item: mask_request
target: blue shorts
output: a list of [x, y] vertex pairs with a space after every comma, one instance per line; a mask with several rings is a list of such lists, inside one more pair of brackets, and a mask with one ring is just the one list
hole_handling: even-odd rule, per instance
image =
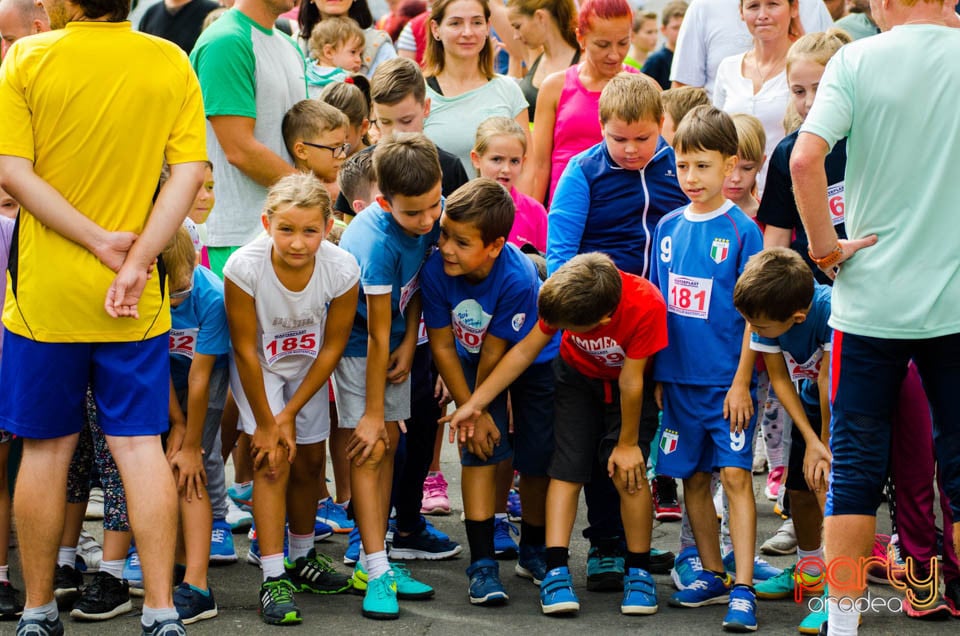
[[[554, 448], [554, 375], [551, 362], [530, 365], [509, 387], [514, 426], [514, 433], [510, 436], [506, 392], [502, 393], [487, 407], [502, 436], [492, 456], [484, 461], [462, 448], [461, 454], [462, 466], [479, 466], [494, 465], [512, 456], [514, 469], [524, 475], [537, 476], [546, 476]], [[476, 377], [476, 367], [472, 362], [461, 358], [461, 364], [469, 386], [473, 390]]]
[[[662, 432], [658, 449], [657, 474], [683, 479], [688, 478], [699, 472], [711, 472], [720, 468], [729, 467], [751, 470], [753, 454], [752, 443], [756, 414], [751, 418], [747, 430], [732, 434], [729, 421], [723, 417], [723, 403], [729, 387], [719, 386], [701, 386], [663, 383], [663, 401]], [[751, 398], [755, 399], [754, 391], [751, 386]]]
[[7, 331], [4, 337], [4, 353], [0, 370], [0, 427], [26, 439], [51, 439], [79, 433], [85, 420], [85, 400], [87, 385], [91, 385], [98, 412], [98, 421], [105, 434], [115, 436], [137, 436], [156, 435], [167, 431], [170, 390], [169, 346], [167, 334], [136, 342], [83, 343], [47, 343], [35, 341]]

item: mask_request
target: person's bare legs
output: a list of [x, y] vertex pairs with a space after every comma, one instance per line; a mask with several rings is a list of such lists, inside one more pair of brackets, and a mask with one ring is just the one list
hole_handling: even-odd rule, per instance
[[390, 442], [387, 449], [381, 440], [377, 443], [369, 458], [361, 465], [351, 462], [350, 469], [351, 489], [358, 494], [352, 498], [352, 504], [364, 551], [368, 555], [383, 551], [390, 503], [390, 494], [392, 482], [394, 453], [399, 439], [399, 428], [397, 422], [385, 422]]
[[87, 506], [87, 502], [81, 502], [79, 503], [67, 503], [65, 509], [64, 525], [61, 539], [59, 545], [65, 547], [76, 547], [78, 544]]
[[106, 435], [107, 443], [119, 470], [125, 488], [130, 524], [137, 541], [137, 547], [143, 572], [145, 593], [144, 605], [154, 609], [173, 608], [172, 585], [178, 506], [176, 485], [158, 435], [129, 437]]
[[0, 443], [0, 566], [8, 564], [9, 538], [10, 538], [12, 501], [9, 493], [7, 475], [7, 470], [10, 448], [10, 442], [6, 443]]
[[292, 534], [303, 535], [314, 533], [317, 504], [321, 491], [321, 475], [326, 462], [326, 446], [325, 442], [310, 444], [298, 444], [296, 457], [291, 467], [289, 479], [286, 489], [286, 504], [290, 530]]
[[347, 445], [352, 434], [352, 430], [339, 428], [339, 423], [335, 408], [330, 407], [330, 436], [328, 441], [330, 458], [333, 470], [336, 503], [343, 504], [350, 501], [352, 495], [350, 479], [350, 461], [347, 455]]
[[688, 478], [683, 479], [683, 488], [685, 503], [691, 527], [703, 568], [715, 572], [724, 572], [722, 561], [718, 539], [719, 533], [719, 526], [712, 498], [711, 487], [711, 473], [699, 472]]
[[730, 531], [733, 544], [736, 568], [736, 583], [749, 586], [753, 586], [753, 573], [756, 536], [756, 505], [753, 490], [752, 476], [750, 470], [731, 467], [723, 467], [720, 472], [721, 480], [729, 502], [730, 514]]
[[[876, 528], [876, 517], [868, 515], [836, 515], [824, 518], [824, 535], [825, 561], [828, 563], [837, 558], [849, 558], [858, 563], [861, 557], [866, 557], [872, 552]], [[830, 593], [832, 597], [839, 598], [847, 597], [855, 599], [863, 595], [864, 590], [856, 585], [857, 576], [852, 576], [849, 581], [830, 581]]]
[[794, 523], [799, 549], [807, 552], [820, 549], [823, 523], [823, 515], [821, 506], [815, 493], [810, 491], [789, 490], [791, 513]]
[[577, 513], [578, 502], [582, 484], [553, 479], [549, 483], [546, 500], [546, 544], [548, 548], [559, 547], [568, 548]]
[[[43, 440], [24, 439], [22, 458], [18, 474], [14, 500], [14, 513], [16, 517], [21, 566], [26, 587], [25, 608], [40, 607], [53, 600], [53, 581], [58, 548], [63, 532], [66, 501], [67, 471], [78, 440], [78, 433], [58, 438]], [[39, 501], [44, 501], [44, 506], [35, 505]]]

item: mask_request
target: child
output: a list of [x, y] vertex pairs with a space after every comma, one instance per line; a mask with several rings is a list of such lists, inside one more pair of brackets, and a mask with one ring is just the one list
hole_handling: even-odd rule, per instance
[[521, 249], [527, 244], [543, 254], [546, 250], [547, 224], [547, 212], [540, 203], [516, 189], [516, 183], [526, 159], [527, 141], [526, 134], [512, 118], [497, 116], [483, 121], [477, 129], [476, 142], [471, 154], [471, 160], [479, 176], [495, 180], [508, 190], [515, 205], [515, 219], [507, 240]]
[[[211, 505], [214, 500], [222, 509], [226, 493], [219, 431], [229, 378], [227, 357], [231, 348], [223, 299], [223, 284], [209, 269], [195, 266], [196, 254], [186, 228], [180, 228], [163, 252], [163, 261], [167, 270], [172, 319], [170, 338], [171, 376], [172, 388], [170, 404], [171, 428], [166, 441], [166, 453], [179, 486], [182, 542], [178, 562], [183, 563], [183, 549], [186, 553], [184, 578], [174, 593], [174, 603], [182, 621], [186, 624], [217, 616], [218, 610], [207, 581], [207, 562], [213, 558], [209, 539], [213, 530], [219, 530], [228, 538], [231, 531], [223, 510], [215, 520]], [[206, 460], [218, 464], [205, 471]], [[237, 556], [231, 547], [229, 556], [235, 561]]]
[[[466, 403], [472, 390], [507, 351], [533, 329], [536, 301], [541, 282], [531, 261], [514, 245], [504, 243], [511, 226], [515, 226], [513, 198], [494, 180], [481, 177], [461, 187], [447, 200], [441, 223], [440, 248], [427, 260], [422, 277], [424, 316], [434, 360], [456, 404]], [[505, 392], [497, 397], [480, 425], [486, 427], [462, 448], [462, 476], [466, 530], [471, 552], [471, 564], [468, 569], [470, 603], [485, 605], [502, 604], [508, 597], [499, 578], [494, 546], [497, 466], [512, 455], [514, 467], [520, 472], [523, 519], [516, 573], [539, 585], [546, 575], [544, 556], [547, 471], [553, 444], [553, 374], [551, 364], [556, 355], [558, 342], [553, 342], [536, 357], [534, 364], [510, 384], [514, 438], [507, 438], [510, 426]], [[516, 126], [522, 140], [524, 131], [510, 118], [500, 118]]]
[[371, 108], [369, 82], [365, 76], [357, 75], [350, 78], [344, 82], [329, 85], [323, 89], [318, 97], [319, 100], [335, 107], [347, 116], [349, 123], [347, 134], [347, 142], [350, 146], [348, 157], [363, 150], [370, 146], [370, 141], [368, 133], [370, 128], [370, 114]]
[[[830, 409], [829, 372], [832, 329], [827, 324], [830, 314], [830, 287], [815, 284], [811, 271], [799, 254], [787, 248], [773, 246], [750, 258], [734, 289], [734, 303], [752, 330], [750, 348], [762, 353], [772, 389], [780, 396], [780, 402], [793, 420], [789, 461], [786, 482], [798, 544], [798, 565], [785, 569], [781, 575], [757, 584], [756, 593], [759, 598], [772, 599], [794, 597], [795, 581], [800, 578], [804, 590], [817, 591], [823, 578], [823, 554], [821, 539], [824, 500], [830, 463], [830, 454], [826, 446], [829, 436]], [[827, 616], [819, 611], [801, 623], [800, 632], [807, 633], [818, 629]], [[793, 385], [799, 382], [799, 392]]]
[[704, 105], [710, 105], [710, 100], [705, 90], [700, 87], [685, 87], [673, 88], [663, 91], [661, 98], [663, 105], [663, 124], [661, 134], [668, 144], [672, 144], [674, 134], [679, 123], [688, 112], [697, 106]]
[[208, 160], [203, 184], [198, 191], [193, 204], [184, 223], [190, 233], [196, 249], [200, 254], [200, 264], [209, 268], [209, 258], [206, 247], [207, 234], [205, 222], [213, 210], [215, 203], [213, 165]]
[[[399, 438], [399, 422], [410, 417], [410, 371], [417, 342], [420, 314], [419, 271], [437, 235], [436, 223], [441, 209], [441, 173], [436, 147], [421, 134], [404, 134], [379, 142], [374, 152], [374, 166], [381, 194], [372, 205], [359, 213], [341, 237], [341, 247], [353, 255], [360, 266], [362, 291], [348, 345], [335, 373], [335, 395], [342, 429], [355, 429], [347, 448], [351, 463], [352, 505], [362, 544], [354, 577], [365, 582], [367, 588], [363, 603], [363, 616], [374, 619], [394, 619], [399, 617], [398, 595], [428, 597], [434, 590], [412, 579], [405, 569], [391, 569], [385, 546], [393, 469], [393, 457]], [[428, 531], [422, 525], [417, 532], [401, 539], [399, 530], [394, 537], [394, 549], [405, 547], [404, 542], [413, 543]], [[459, 546], [439, 553], [434, 559], [455, 556], [460, 550]]]
[[308, 93], [311, 98], [317, 96], [321, 89], [331, 83], [345, 81], [351, 74], [360, 72], [363, 60], [362, 56], [365, 44], [364, 32], [354, 20], [348, 17], [329, 16], [317, 23], [314, 27], [310, 36], [309, 45], [310, 58], [307, 63], [306, 70]]
[[336, 190], [336, 179], [339, 168], [349, 153], [351, 147], [347, 141], [348, 123], [347, 117], [336, 108], [318, 100], [307, 99], [297, 103], [283, 116], [282, 131], [285, 144], [293, 159], [295, 167], [301, 171], [309, 171], [327, 187], [329, 195], [331, 187]]
[[631, 29], [630, 48], [624, 62], [638, 71], [642, 69], [647, 59], [656, 47], [658, 40], [658, 32], [657, 25], [658, 17], [655, 11], [641, 11], [634, 15]]
[[362, 210], [375, 200], [380, 194], [377, 188], [376, 176], [373, 170], [373, 152], [361, 152], [353, 155], [344, 162], [338, 174], [338, 183], [341, 193], [349, 204], [351, 213], [334, 212], [342, 215], [347, 224]]
[[762, 124], [758, 118], [748, 114], [739, 113], [731, 115], [737, 131], [738, 141], [738, 160], [731, 173], [724, 181], [723, 194], [749, 216], [755, 219], [759, 208], [759, 200], [757, 196], [757, 175], [766, 160], [764, 152], [766, 137]]
[[[243, 430], [252, 436], [251, 449], [254, 456], [254, 514], [260, 551], [263, 582], [260, 589], [260, 613], [268, 624], [295, 624], [303, 621], [292, 592], [335, 593], [349, 589], [349, 578], [334, 571], [328, 559], [313, 550], [315, 518], [321, 469], [325, 460], [322, 443], [329, 434], [328, 395], [325, 385], [344, 350], [355, 312], [359, 273], [353, 258], [324, 239], [332, 224], [329, 195], [313, 175], [298, 174], [285, 177], [270, 189], [261, 222], [268, 234], [239, 249], [225, 264], [225, 302], [234, 354], [230, 376]], [[289, 519], [289, 560], [283, 555], [283, 519]]]
[[650, 357], [667, 344], [666, 313], [662, 296], [651, 283], [640, 277], [619, 271], [607, 255], [594, 253], [575, 256], [543, 284], [538, 300], [538, 324], [523, 340], [512, 348], [484, 381], [450, 419], [452, 431], [458, 429], [462, 443], [481, 434], [478, 419], [485, 407], [533, 362], [559, 330], [563, 329], [559, 358], [555, 361], [555, 448], [548, 472], [551, 478], [547, 494], [546, 577], [540, 585], [541, 610], [546, 614], [568, 614], [580, 610], [568, 566], [568, 547], [575, 520], [581, 485], [590, 481], [595, 461], [599, 460], [618, 491], [627, 547], [621, 612], [630, 615], [654, 613], [658, 610], [654, 580], [649, 573], [652, 518], [650, 491], [646, 481], [644, 463], [649, 450], [639, 438], [645, 369]]
[[678, 0], [665, 5], [661, 13], [661, 25], [660, 32], [664, 38], [664, 46], [650, 55], [642, 66], [642, 72], [656, 80], [665, 91], [671, 88], [670, 72], [679, 32], [688, 4], [682, 0]]
[[[678, 179], [692, 203], [662, 218], [653, 237], [658, 254], [650, 277], [667, 300], [670, 343], [658, 356], [654, 372], [664, 418], [657, 473], [683, 479], [685, 500], [703, 569], [693, 586], [672, 595], [670, 605], [687, 608], [730, 601], [723, 628], [737, 631], [756, 629], [756, 602], [752, 586], [756, 515], [751, 479], [753, 419], [752, 396], [739, 388], [751, 385], [754, 359], [738, 356], [746, 336], [745, 324], [732, 305], [733, 287], [749, 256], [761, 250], [762, 237], [754, 222], [722, 195], [723, 182], [736, 165], [738, 145], [735, 125], [728, 115], [710, 106], [699, 106], [683, 118], [674, 138]], [[710, 489], [712, 469], [718, 468], [730, 505], [736, 576], [734, 589], [721, 561], [716, 517]]]

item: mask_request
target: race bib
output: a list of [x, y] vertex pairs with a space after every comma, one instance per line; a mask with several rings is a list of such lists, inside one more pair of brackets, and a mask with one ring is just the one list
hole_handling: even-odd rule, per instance
[[818, 380], [823, 353], [823, 349], [818, 349], [816, 353], [803, 363], [798, 362], [788, 351], [782, 351], [791, 380], [796, 381], [807, 379], [812, 380]]
[[191, 328], [189, 329], [171, 329], [169, 333], [169, 353], [172, 355], [180, 355], [192, 359], [194, 358], [199, 328]]
[[263, 341], [264, 357], [268, 365], [272, 366], [278, 361], [288, 356], [299, 355], [304, 355], [316, 358], [319, 352], [320, 342], [316, 326], [306, 328], [292, 330], [276, 333], [263, 333]]
[[419, 270], [415, 276], [409, 281], [405, 285], [401, 287], [401, 291], [399, 303], [399, 310], [402, 315], [404, 313], [405, 309], [416, 292], [420, 290], [419, 275]]
[[668, 278], [668, 311], [680, 315], [705, 320], [709, 319], [709, 311], [713, 279], [685, 276], [681, 276], [670, 272]]
[[458, 342], [470, 353], [479, 353], [482, 343], [492, 317], [492, 315], [485, 313], [481, 305], [473, 299], [467, 299], [460, 302], [451, 312], [451, 320], [454, 334]]
[[834, 226], [844, 223], [845, 215], [844, 182], [842, 181], [836, 184], [828, 186], [827, 190], [828, 202], [828, 206], [830, 211], [832, 222]]
[[422, 315], [421, 316], [418, 329], [418, 333], [417, 346], [423, 345], [428, 342], [428, 337], [424, 319]]

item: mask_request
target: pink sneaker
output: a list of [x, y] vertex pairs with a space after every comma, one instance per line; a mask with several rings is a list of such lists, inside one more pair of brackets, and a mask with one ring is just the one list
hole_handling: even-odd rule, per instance
[[448, 485], [442, 472], [429, 472], [424, 482], [423, 489], [423, 497], [421, 510], [421, 514], [430, 515], [446, 515], [450, 513], [450, 502], [447, 493], [447, 489]]
[[785, 471], [785, 467], [782, 466], [771, 469], [768, 475], [766, 488], [765, 489], [765, 494], [768, 499], [772, 501], [777, 501], [781, 486], [781, 480]]

